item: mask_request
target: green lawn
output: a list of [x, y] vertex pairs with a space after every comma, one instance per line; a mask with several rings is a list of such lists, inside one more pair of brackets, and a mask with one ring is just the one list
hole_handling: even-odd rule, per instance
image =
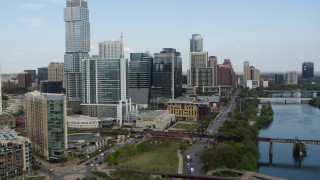
[[[177, 150], [182, 146], [188, 147], [182, 139], [173, 139], [157, 138], [153, 138], [143, 143], [149, 143], [154, 145], [156, 140], [158, 145], [151, 150], [138, 154], [129, 156], [123, 156], [119, 158], [119, 168], [131, 168], [138, 169], [142, 171], [153, 171], [171, 173], [177, 173], [178, 167], [178, 159]], [[161, 146], [159, 144], [161, 140]]]
[[172, 128], [183, 129], [186, 131], [191, 132], [192, 132], [198, 128], [199, 126], [199, 124], [197, 123], [189, 123], [191, 124], [187, 123], [178, 123], [180, 122], [176, 123], [173, 127], [172, 125]]

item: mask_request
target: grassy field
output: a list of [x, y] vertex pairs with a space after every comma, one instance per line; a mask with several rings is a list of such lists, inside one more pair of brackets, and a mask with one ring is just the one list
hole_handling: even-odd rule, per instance
[[138, 169], [142, 171], [152, 171], [172, 173], [177, 173], [178, 167], [178, 159], [177, 150], [181, 147], [189, 147], [182, 139], [173, 139], [157, 138], [153, 138], [143, 143], [149, 143], [156, 147], [146, 152], [140, 153], [132, 156], [130, 155], [124, 155], [119, 158], [119, 168], [131, 168]]
[[180, 129], [188, 132], [192, 132], [196, 130], [199, 126], [199, 124], [197, 123], [187, 123], [180, 122], [176, 123], [173, 127], [172, 125], [172, 128]]

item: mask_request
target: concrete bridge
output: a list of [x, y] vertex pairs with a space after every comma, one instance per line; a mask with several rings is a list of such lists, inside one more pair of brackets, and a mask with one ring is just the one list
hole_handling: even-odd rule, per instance
[[268, 93], [320, 93], [320, 90], [263, 90], [263, 92]]
[[272, 103], [276, 101], [280, 102], [278, 101], [285, 103], [283, 104], [291, 103], [295, 103], [308, 104], [309, 102], [312, 98], [306, 98], [290, 97], [261, 97], [257, 99], [261, 102], [260, 103], [266, 102], [264, 103]]

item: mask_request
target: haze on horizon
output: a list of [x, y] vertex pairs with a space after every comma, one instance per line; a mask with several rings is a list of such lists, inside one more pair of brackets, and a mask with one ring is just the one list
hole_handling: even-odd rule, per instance
[[[262, 72], [282, 72], [294, 70], [300, 72], [302, 61], [314, 61], [315, 71], [320, 71], [320, 65], [319, 61], [320, 55], [320, 10], [320, 1], [316, 0], [266, 0], [262, 1], [248, 0], [239, 1], [235, 0], [220, 1], [216, 0], [200, 0], [196, 1], [172, 0], [153, 1], [143, 0], [132, 1], [128, 0], [110, 1], [112, 0], [94, 1], [88, 0], [91, 28], [91, 54], [98, 54], [98, 43], [107, 40], [117, 40], [123, 32], [126, 52], [125, 58], [129, 58], [129, 52], [144, 52], [148, 50], [152, 54], [161, 51], [162, 48], [171, 47], [182, 53], [184, 73], [189, 67], [189, 40], [192, 34], [201, 34], [204, 42], [204, 51], [208, 51], [210, 56], [218, 56], [218, 63], [222, 63], [224, 59], [230, 59], [236, 72], [242, 72], [243, 61], [248, 61]], [[46, 66], [51, 62], [63, 62], [65, 49], [65, 25], [63, 19], [63, 10], [66, 0], [11, 0], [2, 2], [2, 10], [0, 14], [3, 19], [3, 25], [0, 31], [0, 60], [2, 73], [17, 73], [27, 69], [35, 69]]]

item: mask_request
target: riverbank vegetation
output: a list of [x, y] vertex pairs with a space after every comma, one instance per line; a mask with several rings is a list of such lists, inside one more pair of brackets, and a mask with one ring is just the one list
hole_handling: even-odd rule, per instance
[[201, 156], [201, 161], [203, 165], [203, 169], [205, 172], [219, 168], [225, 168], [245, 170], [254, 171], [258, 171], [258, 161], [260, 157], [256, 141], [260, 129], [261, 129], [267, 126], [272, 122], [273, 116], [273, 111], [271, 105], [269, 104], [262, 105], [259, 112], [259, 103], [258, 99], [250, 96], [256, 96], [261, 92], [253, 92], [256, 90], [244, 90], [236, 101], [236, 105], [233, 112], [231, 114], [231, 120], [226, 121], [219, 129], [219, 133], [224, 136], [235, 137], [228, 140], [220, 140], [211, 145], [206, 146]]
[[309, 105], [316, 107], [318, 107], [320, 110], [320, 99], [318, 98], [314, 98], [309, 101]]

